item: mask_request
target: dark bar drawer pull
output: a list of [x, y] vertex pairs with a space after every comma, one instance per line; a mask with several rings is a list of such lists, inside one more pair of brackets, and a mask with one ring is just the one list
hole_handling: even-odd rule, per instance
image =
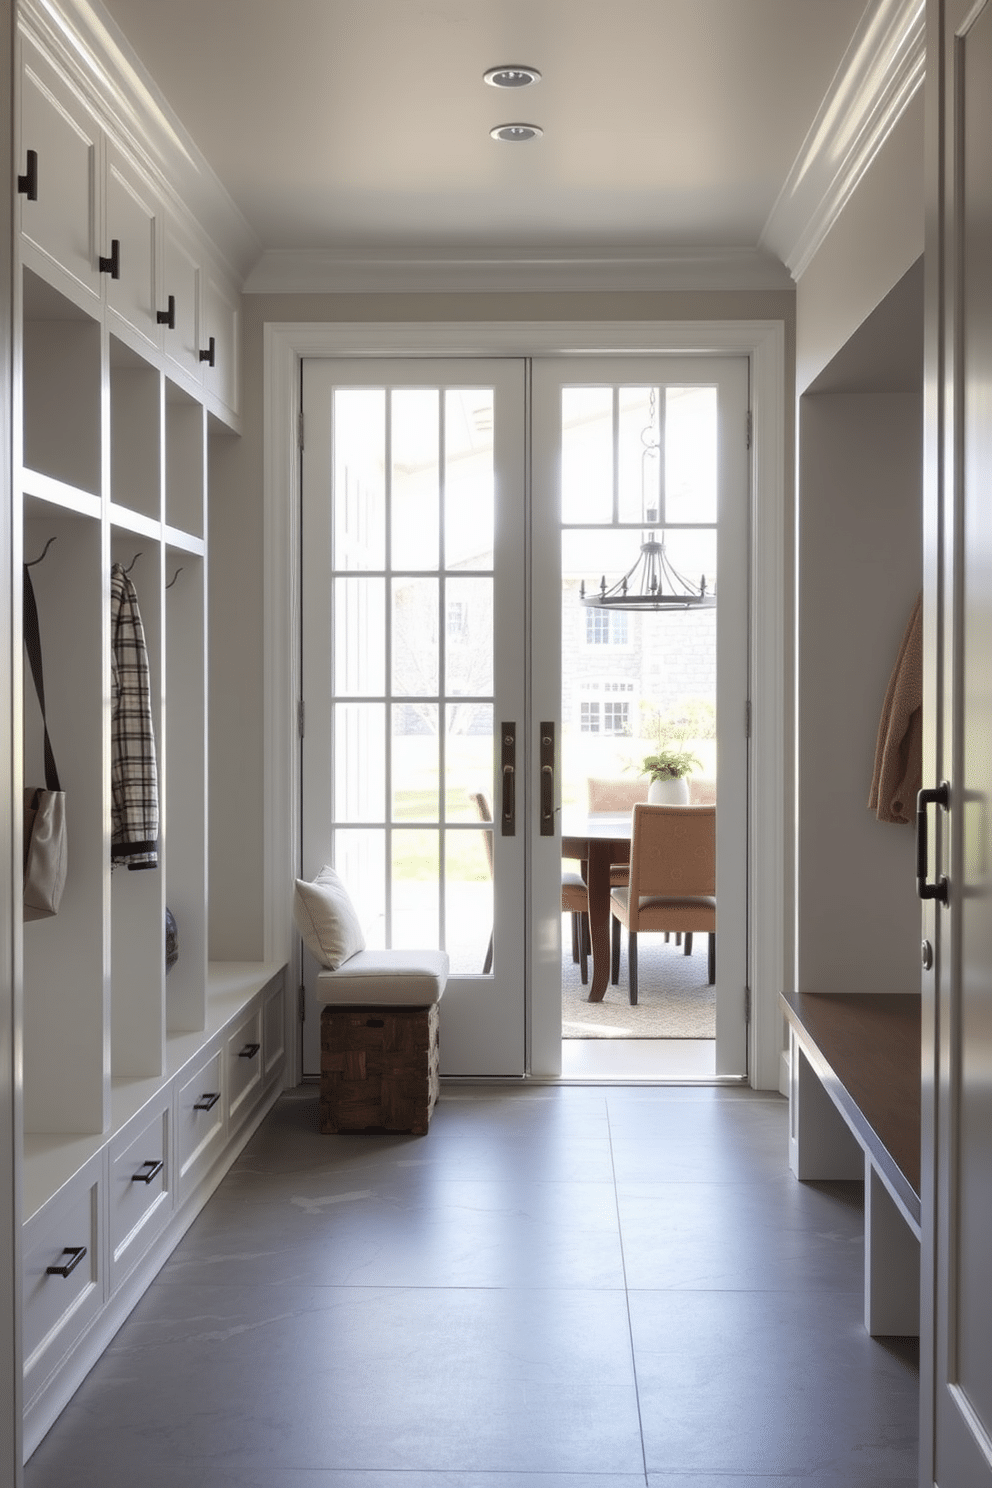
[[113, 280], [120, 280], [120, 239], [112, 239], [110, 257], [100, 256], [99, 261], [99, 268], [101, 273], [109, 273]]
[[257, 1042], [251, 1042], [246, 1044], [244, 1048], [239, 1053], [239, 1058], [252, 1060], [258, 1053], [261, 1045]]
[[134, 1173], [132, 1181], [150, 1184], [163, 1169], [163, 1160], [149, 1159], [142, 1163], [138, 1171]]
[[65, 1247], [61, 1254], [71, 1258], [62, 1265], [54, 1265], [46, 1267], [46, 1274], [60, 1276], [64, 1278], [68, 1277], [85, 1256], [87, 1252], [86, 1247]]
[[169, 329], [174, 330], [176, 326], [176, 305], [175, 296], [171, 294], [168, 297], [168, 308], [165, 310], [158, 310], [156, 315], [157, 323], [168, 327]]
[[214, 1093], [206, 1093], [202, 1094], [199, 1100], [194, 1103], [193, 1109], [206, 1111], [211, 1109], [220, 1100], [220, 1092]]
[[36, 151], [28, 149], [26, 153], [26, 173], [18, 176], [18, 192], [25, 195], [28, 201], [38, 201], [38, 156]]
[[199, 360], [202, 362], [207, 362], [212, 369], [215, 365], [216, 345], [215, 336], [210, 336], [207, 349], [199, 349]]

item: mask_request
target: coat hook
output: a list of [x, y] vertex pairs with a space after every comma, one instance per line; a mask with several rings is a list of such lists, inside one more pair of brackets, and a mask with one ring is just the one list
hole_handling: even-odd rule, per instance
[[31, 567], [41, 563], [52, 544], [56, 540], [57, 534], [55, 534], [47, 541], [43, 550], [39, 557], [24, 564], [24, 567]]
[[175, 584], [179, 575], [184, 569], [181, 565], [176, 571], [171, 581], [165, 585], [165, 589], [171, 589]]
[[129, 574], [142, 554], [141, 550], [135, 554], [135, 555], [131, 562], [123, 571], [125, 574]]

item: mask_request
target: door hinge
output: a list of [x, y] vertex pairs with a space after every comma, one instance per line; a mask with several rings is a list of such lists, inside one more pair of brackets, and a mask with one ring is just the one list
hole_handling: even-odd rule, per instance
[[750, 409], [746, 413], [746, 447], [749, 451], [752, 447], [753, 433], [753, 415]]
[[750, 740], [751, 734], [751, 701], [749, 699], [745, 701], [745, 714], [744, 725], [746, 738]]
[[303, 700], [298, 700], [297, 718], [298, 736], [302, 739], [305, 734], [305, 704]]
[[305, 984], [300, 984], [298, 994], [298, 1019], [301, 1023], [305, 1021], [306, 1015], [305, 997], [306, 999]]
[[304, 414], [302, 410], [298, 412], [298, 446], [301, 451], [305, 448], [304, 431]]
[[749, 1026], [751, 1019], [751, 990], [749, 986], [745, 986], [744, 993], [744, 1012], [745, 1024]]

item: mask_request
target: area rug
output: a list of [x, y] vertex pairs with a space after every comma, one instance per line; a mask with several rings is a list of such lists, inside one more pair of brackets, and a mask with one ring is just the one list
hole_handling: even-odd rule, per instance
[[638, 945], [638, 1005], [630, 1007], [628, 994], [626, 936], [623, 937], [619, 985], [608, 984], [602, 1003], [588, 1003], [588, 987], [581, 986], [579, 965], [572, 963], [569, 920], [563, 919], [562, 991], [563, 995], [563, 1038], [671, 1039], [715, 1037], [715, 988], [707, 985], [707, 941], [704, 935], [695, 936], [692, 956], [686, 957], [682, 946], [676, 946], [673, 939], [666, 944], [663, 935], [641, 935]]

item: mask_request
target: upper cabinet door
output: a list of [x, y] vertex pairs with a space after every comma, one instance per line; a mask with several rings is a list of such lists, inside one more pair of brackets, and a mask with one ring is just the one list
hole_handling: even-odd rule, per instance
[[20, 137], [16, 170], [21, 177], [20, 222], [25, 261], [57, 286], [64, 294], [94, 314], [99, 312], [102, 290], [97, 243], [100, 131], [82, 103], [28, 41], [23, 43]]
[[105, 241], [101, 253], [107, 284], [107, 299], [111, 330], [134, 333], [125, 339], [136, 340], [140, 349], [155, 348], [161, 344], [164, 326], [159, 324], [158, 313], [169, 315], [168, 303], [157, 304], [156, 260], [161, 207], [150, 185], [112, 144], [108, 144], [106, 187], [107, 195]]
[[202, 283], [202, 318], [200, 354], [203, 364], [204, 388], [209, 402], [217, 403], [236, 420], [239, 414], [240, 300], [222, 278], [208, 268], [204, 271]]
[[197, 255], [187, 244], [182, 233], [166, 213], [163, 224], [163, 268], [160, 293], [165, 307], [173, 310], [174, 325], [163, 327], [162, 347], [167, 359], [181, 372], [198, 384], [202, 381], [199, 347], [201, 270]]

